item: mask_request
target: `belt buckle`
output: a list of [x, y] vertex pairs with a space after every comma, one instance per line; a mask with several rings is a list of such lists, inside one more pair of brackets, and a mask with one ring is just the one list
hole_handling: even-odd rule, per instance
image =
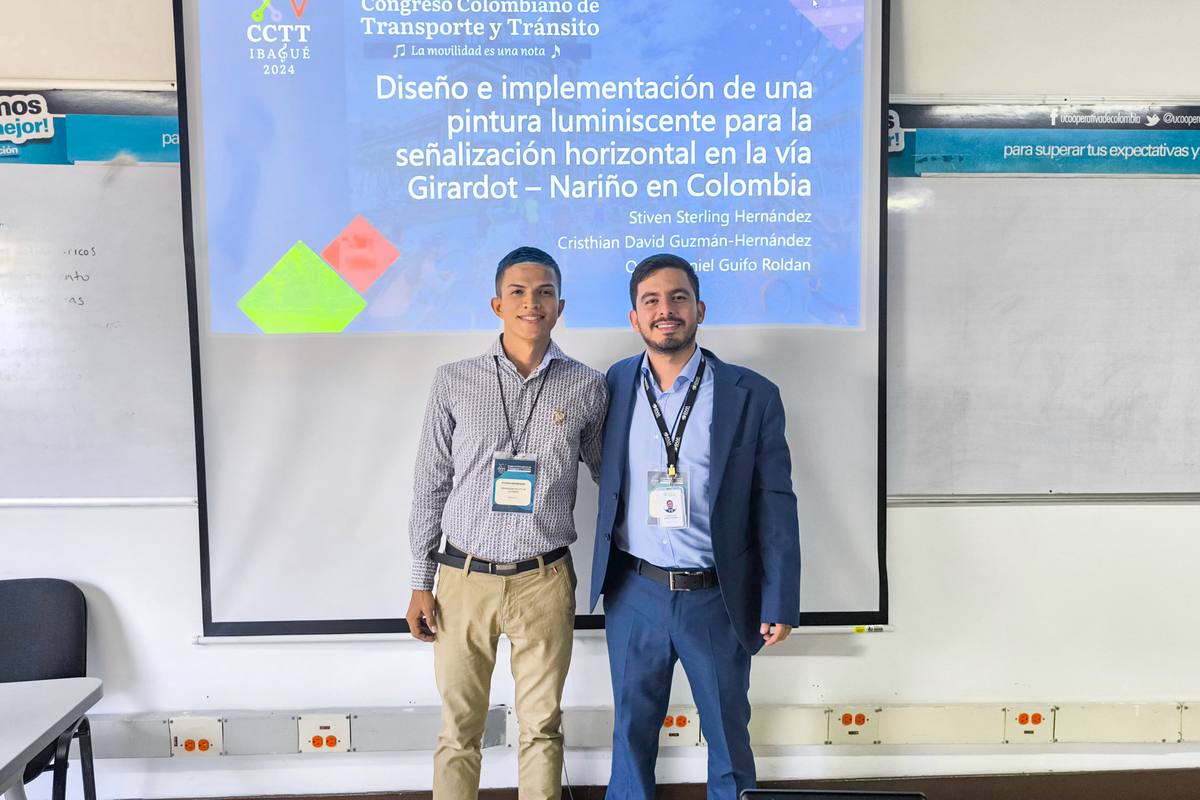
[[493, 574], [508, 574], [517, 572], [519, 565], [518, 563], [497, 563], [493, 562]]
[[702, 575], [703, 571], [672, 571], [668, 573], [669, 577], [669, 589], [672, 591], [693, 591], [694, 589], [690, 588], [676, 587], [675, 580], [677, 576], [689, 576]]

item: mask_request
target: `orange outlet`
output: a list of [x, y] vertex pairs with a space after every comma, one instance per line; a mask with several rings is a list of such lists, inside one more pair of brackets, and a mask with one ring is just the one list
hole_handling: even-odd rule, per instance
[[350, 715], [342, 713], [301, 714], [296, 717], [298, 737], [299, 751], [307, 753], [321, 753], [348, 752], [352, 736], [350, 720]]
[[1034, 705], [1023, 708], [1005, 708], [1005, 743], [1016, 742], [1054, 742], [1054, 709], [1050, 706], [1038, 706]]
[[688, 706], [677, 706], [668, 708], [658, 735], [658, 743], [663, 746], [696, 746], [700, 744], [699, 724], [701, 720], [698, 709]]
[[169, 732], [172, 756], [212, 756], [221, 754], [223, 747], [223, 719], [219, 717], [194, 717], [185, 715], [168, 719]]
[[842, 744], [871, 742], [878, 744], [879, 713], [880, 709], [872, 707], [844, 707], [830, 709], [826, 744]]

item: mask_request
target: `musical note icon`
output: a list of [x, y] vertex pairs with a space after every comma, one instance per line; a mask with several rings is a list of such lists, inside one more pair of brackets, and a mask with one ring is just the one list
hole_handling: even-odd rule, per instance
[[282, 13], [278, 10], [272, 5], [270, 5], [270, 0], [267, 0], [267, 5], [268, 5], [272, 20], [278, 23], [283, 17]]
[[264, 9], [270, 4], [270, 0], [265, 0], [260, 7], [251, 13], [251, 17], [254, 22], [261, 22], [264, 17]]
[[560, 47], [556, 44], [554, 47], [554, 51], [551, 57], [551, 60], [556, 59], [560, 54]]
[[394, 49], [393, 59], [395, 59], [406, 55], [406, 44], [397, 44]]

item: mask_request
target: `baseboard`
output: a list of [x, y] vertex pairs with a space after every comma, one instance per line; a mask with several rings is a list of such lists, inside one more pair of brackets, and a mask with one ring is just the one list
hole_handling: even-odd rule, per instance
[[[764, 782], [759, 788], [834, 789], [860, 791], [923, 792], [929, 800], [1139, 800], [1193, 800], [1200, 796], [1200, 769], [1169, 769], [992, 775], [944, 776], [881, 779], [780, 781]], [[705, 784], [665, 784], [658, 787], [657, 800], [706, 800]], [[320, 800], [431, 800], [431, 792], [424, 791], [349, 795], [323, 795]], [[604, 800], [605, 786], [577, 786], [563, 792], [563, 800]], [[481, 789], [479, 800], [517, 800], [517, 789]], [[280, 798], [270, 800], [312, 800], [312, 798]], [[262, 798], [238, 798], [230, 800], [266, 800]]]

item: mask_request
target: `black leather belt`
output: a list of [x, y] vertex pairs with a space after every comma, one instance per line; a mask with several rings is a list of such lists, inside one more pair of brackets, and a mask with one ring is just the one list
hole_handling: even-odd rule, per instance
[[[513, 575], [539, 569], [541, 565], [537, 558], [511, 563], [499, 563], [473, 557], [470, 562], [470, 572], [481, 572], [502, 576]], [[445, 552], [433, 551], [430, 556], [436, 563], [460, 569], [466, 564], [467, 554], [447, 542]], [[549, 565], [568, 555], [569, 549], [564, 546], [551, 551], [542, 556], [542, 564]]]
[[706, 589], [718, 586], [718, 579], [715, 569], [679, 570], [666, 570], [639, 558], [633, 557], [634, 567], [636, 572], [666, 586], [672, 591], [689, 591]]

